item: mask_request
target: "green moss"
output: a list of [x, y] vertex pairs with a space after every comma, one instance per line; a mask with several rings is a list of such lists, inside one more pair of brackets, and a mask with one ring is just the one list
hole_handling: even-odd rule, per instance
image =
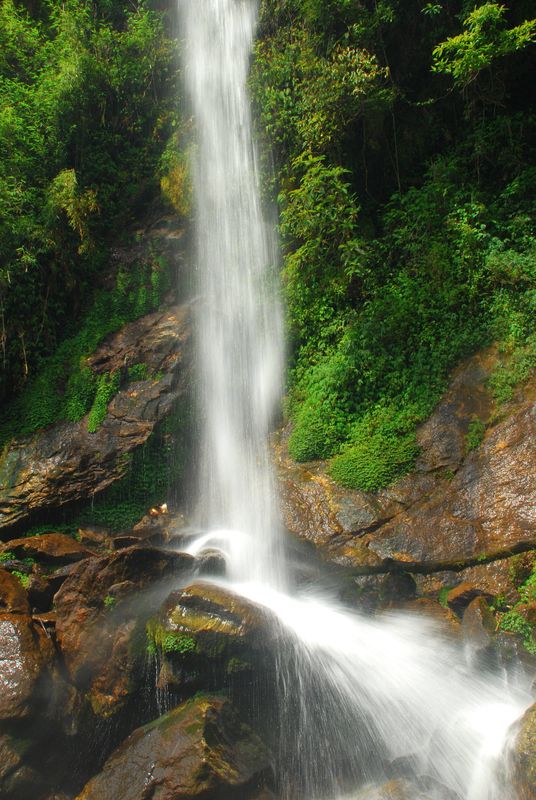
[[5, 551], [1, 553], [0, 554], [0, 564], [5, 563], [9, 561], [15, 560], [15, 554], [10, 551]]
[[151, 655], [156, 655], [158, 652], [168, 654], [174, 653], [183, 655], [194, 652], [197, 646], [194, 638], [182, 632], [172, 631], [166, 630], [159, 621], [152, 620], [147, 623], [146, 629], [147, 643], [147, 652]]
[[18, 578], [20, 582], [24, 589], [28, 589], [30, 582], [30, 576], [24, 573], [17, 570], [13, 570], [11, 574], [17, 578]]
[[448, 608], [447, 599], [452, 587], [444, 587], [439, 591], [438, 596], [438, 601], [443, 608]]
[[466, 450], [469, 452], [479, 447], [484, 438], [486, 427], [485, 423], [476, 417], [470, 422], [467, 435], [465, 437], [465, 442]]
[[173, 653], [184, 654], [192, 652], [196, 650], [196, 643], [194, 639], [186, 634], [169, 632], [163, 638], [161, 644], [162, 651], [165, 653]]
[[109, 404], [119, 389], [120, 381], [120, 372], [104, 373], [98, 377], [95, 397], [89, 413], [88, 422], [88, 430], [91, 434], [96, 432], [106, 417]]
[[[536, 654], [536, 646], [535, 627], [524, 617], [523, 612], [526, 605], [536, 602], [536, 566], [533, 565], [531, 573], [518, 588], [519, 600], [508, 610], [498, 615], [499, 622], [499, 626], [502, 630], [517, 634], [523, 638], [523, 643], [526, 649], [532, 654]], [[517, 575], [518, 560], [515, 570]]]
[[414, 464], [419, 451], [415, 435], [411, 434], [403, 437], [384, 436], [378, 435], [368, 440], [349, 447], [333, 460], [329, 469], [329, 474], [338, 482], [345, 487], [367, 491], [375, 491], [390, 484], [399, 477], [410, 471]]
[[115, 605], [117, 600], [115, 596], [110, 595], [106, 595], [104, 599], [104, 606], [108, 609], [112, 609]]
[[134, 365], [133, 365], [128, 368], [128, 378], [129, 382], [134, 382], [147, 380], [151, 377], [147, 365], [144, 363], [139, 363]]

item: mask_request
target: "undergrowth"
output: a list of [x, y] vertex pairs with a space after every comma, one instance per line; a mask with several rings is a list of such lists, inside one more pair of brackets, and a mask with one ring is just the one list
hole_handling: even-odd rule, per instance
[[[88, 426], [90, 432], [97, 430], [106, 413], [106, 407], [119, 387], [119, 375], [96, 375], [88, 365], [87, 359], [105, 338], [125, 325], [157, 308], [169, 287], [169, 269], [161, 257], [137, 264], [128, 272], [122, 268], [118, 272], [114, 288], [98, 291], [76, 334], [65, 339], [53, 355], [46, 359], [37, 375], [15, 399], [3, 407], [0, 413], [0, 447], [12, 438], [27, 435], [61, 421], [77, 421], [90, 411]], [[140, 375], [140, 364], [136, 372]]]
[[499, 625], [500, 629], [508, 632], [517, 634], [523, 638], [524, 647], [531, 653], [536, 655], [536, 644], [535, 627], [527, 618], [525, 614], [526, 608], [532, 604], [536, 603], [536, 565], [534, 565], [530, 574], [518, 588], [519, 598], [510, 609], [498, 614]]

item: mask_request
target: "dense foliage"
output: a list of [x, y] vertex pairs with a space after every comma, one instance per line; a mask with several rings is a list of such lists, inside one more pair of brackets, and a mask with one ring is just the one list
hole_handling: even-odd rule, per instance
[[177, 126], [175, 47], [166, 31], [165, 16], [143, 0], [47, 0], [43, 2], [0, 0], [0, 375], [0, 400], [4, 400], [25, 385], [69, 330], [75, 333], [77, 315], [91, 302], [93, 286], [109, 273], [109, 243], [160, 179], [176, 166], [162, 155]]
[[[498, 401], [509, 399], [516, 381], [525, 378], [536, 364], [535, 114], [533, 104], [536, 21], [530, 19], [530, 3], [514, 0], [507, 6], [496, 3], [317, 0], [262, 0], [261, 33], [251, 78], [261, 132], [276, 164], [276, 177], [268, 185], [278, 193], [284, 254], [283, 275], [294, 358], [290, 380], [288, 409], [292, 423], [290, 453], [297, 459], [331, 458], [331, 474], [345, 485], [373, 491], [410, 469], [417, 454], [415, 428], [431, 411], [454, 364], [485, 343], [500, 341], [506, 363], [492, 380]], [[469, 447], [477, 446], [483, 432], [472, 432]]]

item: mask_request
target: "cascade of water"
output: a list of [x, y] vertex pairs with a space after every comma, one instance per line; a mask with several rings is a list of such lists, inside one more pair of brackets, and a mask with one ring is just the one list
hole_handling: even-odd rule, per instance
[[229, 563], [233, 576], [239, 579], [252, 578], [282, 585], [285, 574], [277, 550], [281, 541], [272, 475], [267, 450], [268, 435], [280, 395], [283, 358], [281, 316], [273, 279], [275, 246], [262, 214], [246, 84], [256, 18], [255, 3], [238, 0], [180, 0], [186, 46], [186, 76], [197, 125], [198, 149], [195, 161], [195, 191], [197, 211], [197, 264], [201, 300], [197, 330], [198, 335], [204, 433], [200, 500], [204, 527], [237, 532], [230, 540], [233, 553]]
[[407, 616], [371, 620], [342, 611], [332, 601], [290, 596], [267, 440], [280, 393], [283, 356], [281, 316], [273, 279], [275, 249], [262, 214], [247, 92], [247, 75], [256, 22], [256, 0], [179, 0], [185, 44], [184, 55], [186, 82], [197, 126], [195, 169], [197, 264], [200, 299], [198, 317], [199, 367], [204, 434], [200, 498], [205, 534], [192, 545], [192, 553], [214, 545], [225, 552], [233, 589], [272, 609], [282, 622], [286, 646], [278, 659], [281, 688], [281, 798], [338, 798], [355, 789], [354, 798], [380, 799], [366, 784], [387, 777], [386, 764], [404, 763], [403, 772], [414, 780], [413, 800], [502, 800], [505, 795], [495, 770], [509, 727], [531, 700], [523, 690], [509, 688], [504, 679], [463, 666], [461, 648], [448, 641], [429, 623]]

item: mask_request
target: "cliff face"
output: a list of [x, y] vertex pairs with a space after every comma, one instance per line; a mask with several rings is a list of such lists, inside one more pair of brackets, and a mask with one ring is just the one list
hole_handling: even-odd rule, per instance
[[[312, 543], [325, 559], [344, 567], [356, 576], [411, 572], [424, 591], [470, 580], [475, 586], [494, 595], [510, 595], [514, 589], [509, 577], [512, 557], [519, 553], [531, 553], [536, 546], [536, 379], [529, 381], [509, 404], [496, 409], [486, 382], [499, 357], [492, 349], [471, 358], [455, 372], [449, 389], [429, 420], [417, 431], [421, 454], [414, 472], [375, 494], [348, 490], [336, 485], [327, 474], [322, 461], [298, 466], [289, 458], [285, 445], [287, 430], [277, 439], [276, 450], [283, 497], [283, 509], [287, 527], [293, 534]], [[471, 441], [470, 430], [479, 424], [481, 443]]]

